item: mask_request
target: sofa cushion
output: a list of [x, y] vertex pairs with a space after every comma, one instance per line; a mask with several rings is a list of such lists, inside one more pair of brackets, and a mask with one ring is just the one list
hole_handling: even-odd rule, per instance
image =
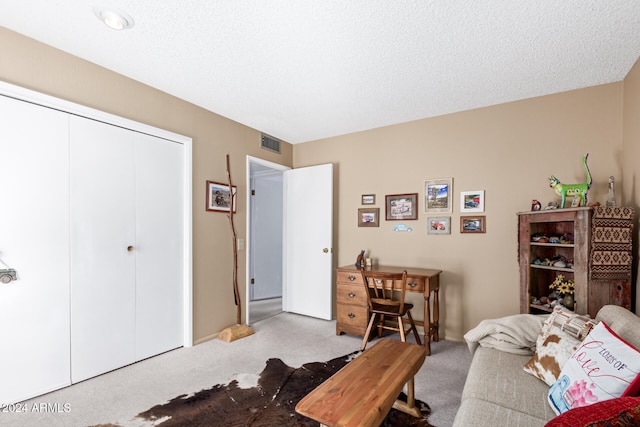
[[562, 414], [548, 422], [544, 427], [592, 427], [599, 426], [632, 427], [640, 425], [640, 397], [635, 397], [626, 396], [583, 407], [576, 408], [568, 411]]
[[548, 385], [525, 372], [522, 367], [530, 357], [503, 352], [497, 349], [480, 347], [476, 351], [472, 361], [462, 395], [462, 400], [471, 399], [481, 400], [507, 408], [516, 408], [518, 412], [543, 420], [540, 425], [555, 416], [548, 403], [547, 398]]
[[529, 361], [524, 366], [524, 370], [543, 381], [550, 386], [557, 380], [562, 368], [568, 359], [578, 347], [580, 343], [587, 335], [595, 323], [588, 315], [578, 315], [557, 305], [553, 312], [545, 321], [536, 342], [536, 351]]
[[520, 427], [541, 427], [545, 425], [546, 420], [527, 414], [520, 412], [516, 409], [512, 409], [481, 400], [477, 399], [468, 399], [462, 401], [453, 423], [452, 427], [478, 427], [497, 426]]
[[606, 323], [602, 321], [596, 326], [584, 340], [576, 351], [569, 359], [563, 368], [558, 381], [550, 387], [548, 395], [551, 407], [558, 414], [565, 412], [570, 409], [590, 405], [597, 402], [612, 399], [629, 394], [636, 394], [639, 386], [638, 377], [640, 370], [640, 351], [627, 343], [607, 327]]
[[620, 306], [614, 305], [606, 305], [599, 310], [596, 316], [596, 321], [604, 321], [607, 325], [612, 330], [628, 343], [636, 348], [640, 349], [640, 318], [630, 311]]

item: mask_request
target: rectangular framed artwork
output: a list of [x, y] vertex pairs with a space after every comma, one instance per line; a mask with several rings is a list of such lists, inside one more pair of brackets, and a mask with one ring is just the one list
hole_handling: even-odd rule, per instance
[[408, 194], [385, 195], [386, 215], [386, 220], [415, 220], [418, 218], [417, 211], [417, 193], [412, 193]]
[[230, 206], [233, 206], [233, 212], [236, 213], [236, 201], [237, 187], [233, 185], [232, 192], [232, 197], [230, 196], [229, 185], [212, 181], [206, 181], [206, 210], [216, 212], [230, 212]]
[[450, 226], [451, 222], [450, 217], [431, 217], [427, 219], [427, 234], [450, 234], [451, 232]]
[[460, 216], [460, 233], [485, 233], [486, 227], [486, 216]]
[[465, 191], [460, 193], [460, 209], [461, 213], [484, 212], [484, 190], [476, 190], [474, 191]]
[[365, 194], [367, 195], [362, 195], [361, 204], [364, 205], [370, 205], [375, 204], [375, 194]]
[[358, 208], [358, 227], [379, 227], [379, 208]]
[[453, 195], [453, 191], [452, 186], [453, 178], [442, 178], [440, 179], [425, 180], [424, 187], [425, 209], [425, 213], [452, 213]]

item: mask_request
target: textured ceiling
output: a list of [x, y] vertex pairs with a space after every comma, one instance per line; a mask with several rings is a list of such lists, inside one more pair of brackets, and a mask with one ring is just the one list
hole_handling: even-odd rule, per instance
[[[543, 0], [529, 1], [485, 0], [272, 0], [102, 0], [0, 0], [0, 25], [100, 65], [283, 140], [297, 143], [542, 95], [622, 80], [640, 56], [640, 0]], [[133, 29], [117, 32], [106, 27], [94, 15], [93, 6], [108, 6], [123, 10], [136, 21]]]

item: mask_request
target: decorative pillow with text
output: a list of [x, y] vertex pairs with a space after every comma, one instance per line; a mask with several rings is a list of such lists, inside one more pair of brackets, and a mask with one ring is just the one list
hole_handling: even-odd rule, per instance
[[526, 364], [523, 369], [543, 381], [550, 386], [556, 382], [563, 366], [578, 347], [580, 343], [588, 334], [595, 324], [594, 320], [585, 315], [578, 315], [559, 306], [555, 306], [553, 313], [545, 321], [536, 342], [536, 352]]
[[604, 323], [600, 322], [592, 330], [565, 364], [558, 379], [549, 389], [548, 400], [552, 408], [556, 414], [561, 414], [573, 408], [581, 407], [627, 395], [635, 395], [640, 385], [638, 374], [640, 370], [640, 352], [623, 340]]

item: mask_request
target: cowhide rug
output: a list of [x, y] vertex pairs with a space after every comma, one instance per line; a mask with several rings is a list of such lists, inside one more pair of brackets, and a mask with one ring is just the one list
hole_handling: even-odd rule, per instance
[[[183, 395], [171, 399], [168, 403], [157, 405], [138, 415], [135, 420], [137, 425], [148, 423], [164, 427], [183, 426], [268, 427], [303, 426], [318, 427], [318, 423], [295, 412], [295, 406], [302, 398], [354, 358], [358, 352], [328, 361], [308, 363], [297, 369], [288, 366], [279, 359], [273, 358], [268, 360], [255, 387], [241, 388], [236, 379], [225, 385], [219, 384], [189, 396]], [[427, 420], [431, 410], [425, 402], [416, 401], [416, 405], [420, 408], [423, 416], [419, 419], [394, 409], [390, 411], [382, 425], [386, 427], [396, 426], [401, 427], [419, 426], [424, 427], [432, 427]], [[407, 400], [403, 392], [400, 397]]]

